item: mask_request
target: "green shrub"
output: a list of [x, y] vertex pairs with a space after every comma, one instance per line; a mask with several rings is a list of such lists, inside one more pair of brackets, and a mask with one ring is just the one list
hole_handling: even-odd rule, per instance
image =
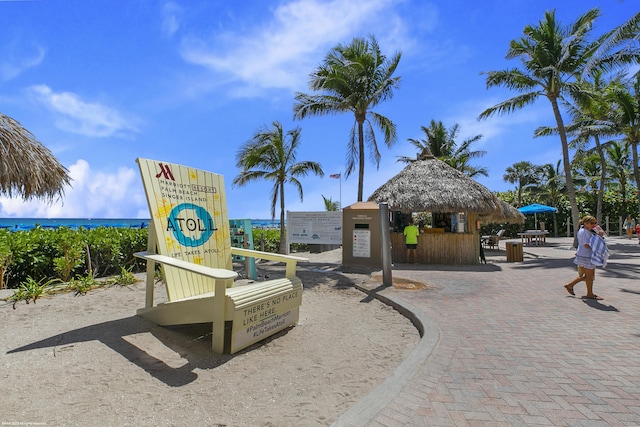
[[[103, 277], [120, 274], [123, 266], [134, 272], [143, 271], [144, 263], [133, 256], [134, 252], [146, 250], [148, 229], [135, 229], [100, 227], [90, 230], [84, 229], [74, 230], [64, 227], [53, 229], [36, 228], [25, 231], [9, 232], [0, 229], [0, 267], [3, 259], [11, 261], [5, 266], [4, 274], [7, 287], [16, 289], [31, 277], [51, 279], [56, 278], [66, 281], [73, 277], [90, 275], [94, 277]], [[3, 248], [7, 248], [3, 258]], [[0, 279], [3, 274], [0, 269]]]
[[73, 291], [75, 296], [84, 295], [95, 287], [99, 286], [101, 284], [92, 276], [89, 272], [86, 276], [79, 276], [71, 280], [67, 285], [66, 291]]
[[[280, 229], [259, 229], [253, 228], [252, 231], [254, 249], [268, 252], [277, 253], [279, 252], [280, 238]], [[290, 246], [291, 252], [303, 252], [309, 250], [307, 244], [299, 243], [295, 243]], [[262, 249], [262, 242], [264, 242], [264, 249]]]
[[[101, 277], [118, 276], [114, 279], [119, 284], [130, 284], [129, 274], [146, 271], [144, 261], [134, 257], [133, 254], [147, 249], [148, 230], [104, 227], [74, 230], [66, 227], [51, 229], [37, 227], [31, 230], [10, 232], [0, 228], [0, 288], [4, 282], [8, 288], [19, 289], [22, 284], [39, 277], [43, 281], [58, 280], [69, 283], [70, 290], [74, 290], [78, 294], [83, 294], [89, 289], [95, 286], [94, 278]], [[280, 235], [278, 229], [253, 229], [254, 249], [275, 253], [279, 251]], [[305, 244], [291, 244], [291, 252], [307, 251], [309, 246]]]
[[14, 292], [8, 299], [9, 301], [13, 301], [13, 307], [15, 310], [16, 303], [23, 299], [28, 305], [31, 300], [35, 303], [38, 298], [51, 292], [54, 285], [61, 281], [58, 279], [51, 279], [47, 280], [43, 278], [39, 282], [29, 276], [27, 280], [20, 284], [18, 291]]
[[121, 271], [119, 275], [108, 279], [107, 283], [111, 285], [115, 285], [124, 286], [132, 285], [139, 281], [132, 272], [124, 267], [121, 267]]

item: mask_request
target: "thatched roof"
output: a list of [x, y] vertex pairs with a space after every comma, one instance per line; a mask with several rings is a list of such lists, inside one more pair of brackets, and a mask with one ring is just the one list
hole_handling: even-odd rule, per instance
[[521, 224], [525, 222], [525, 217], [518, 209], [514, 207], [510, 204], [502, 200], [500, 200], [502, 208], [502, 212], [485, 215], [480, 215], [479, 219], [481, 222], [486, 224], [491, 223], [502, 223]]
[[406, 212], [464, 212], [482, 214], [502, 213], [502, 203], [491, 191], [466, 175], [427, 153], [405, 167], [402, 171], [380, 187], [369, 197], [368, 201], [386, 202], [391, 210], [398, 210]]
[[21, 124], [10, 117], [0, 113], [0, 193], [12, 197], [17, 195], [25, 199], [40, 198], [52, 201], [63, 194], [64, 187], [70, 183], [67, 169], [63, 167], [48, 149], [43, 145], [27, 130]]

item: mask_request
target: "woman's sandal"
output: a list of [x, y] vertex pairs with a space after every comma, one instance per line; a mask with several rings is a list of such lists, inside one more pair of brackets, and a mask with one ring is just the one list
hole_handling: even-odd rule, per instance
[[569, 285], [566, 285], [564, 286], [568, 293], [572, 295], [575, 295], [575, 293], [572, 286], [571, 288]]
[[583, 296], [584, 299], [602, 300], [603, 300], [603, 298], [598, 296], [594, 294], [590, 296], [588, 295]]

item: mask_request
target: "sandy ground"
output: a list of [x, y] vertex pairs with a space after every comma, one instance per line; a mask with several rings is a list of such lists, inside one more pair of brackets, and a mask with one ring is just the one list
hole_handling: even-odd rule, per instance
[[[298, 270], [305, 286], [299, 324], [235, 355], [214, 355], [211, 350], [211, 326], [159, 327], [135, 315], [136, 309], [144, 306], [144, 284], [94, 290], [84, 296], [62, 294], [38, 300], [36, 304], [19, 303], [14, 311], [10, 303], [0, 305], [0, 332], [2, 339], [0, 382], [3, 393], [0, 415], [1, 425], [94, 426], [328, 426], [353, 404], [384, 380], [416, 345], [419, 339], [418, 333], [408, 320], [392, 309], [354, 289], [353, 284], [371, 280], [369, 274], [340, 272], [340, 254], [338, 250], [319, 254], [300, 254], [312, 258]], [[270, 263], [259, 263], [259, 276], [277, 277], [284, 268]], [[157, 292], [162, 293], [163, 285], [157, 285]]]

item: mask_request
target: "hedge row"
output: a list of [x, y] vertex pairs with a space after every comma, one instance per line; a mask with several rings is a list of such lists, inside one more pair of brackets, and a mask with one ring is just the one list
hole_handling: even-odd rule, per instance
[[36, 280], [49, 279], [59, 279], [65, 282], [79, 276], [86, 276], [90, 273], [94, 278], [120, 274], [123, 267], [133, 272], [142, 271], [145, 263], [133, 257], [134, 252], [146, 250], [148, 231], [144, 229], [134, 229], [99, 227], [94, 229], [84, 229], [74, 230], [64, 227], [53, 229], [37, 227], [27, 231], [10, 232], [6, 230], [0, 230], [0, 279], [7, 288], [17, 288], [31, 277]]
[[[134, 257], [133, 253], [146, 250], [147, 246], [148, 230], [104, 227], [74, 230], [64, 227], [53, 229], [38, 227], [27, 231], [11, 232], [0, 228], [0, 285], [4, 284], [8, 288], [17, 288], [29, 279], [41, 280], [58, 279], [66, 282], [77, 277], [85, 277], [89, 274], [94, 277], [106, 277], [120, 274], [123, 267], [132, 272], [144, 272], [145, 262]], [[253, 229], [254, 249], [277, 253], [280, 240], [279, 230], [269, 229]], [[306, 250], [306, 245], [294, 244], [291, 251]]]

